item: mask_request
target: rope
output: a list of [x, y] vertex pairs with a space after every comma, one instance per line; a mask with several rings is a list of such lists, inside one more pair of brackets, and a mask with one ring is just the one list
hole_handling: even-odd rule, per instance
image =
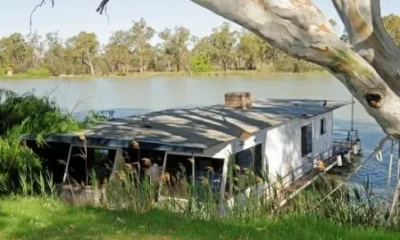
[[[345, 183], [346, 182], [356, 174], [370, 159], [372, 159], [377, 152], [375, 149], [359, 166], [358, 166], [356, 170], [347, 177], [346, 180], [341, 183], [329, 193], [320, 201], [310, 210], [315, 210], [319, 205], [327, 199], [334, 193], [342, 187]], [[385, 153], [390, 149], [394, 147], [397, 143], [395, 144], [383, 151], [383, 153]], [[381, 153], [382, 155], [382, 152]]]

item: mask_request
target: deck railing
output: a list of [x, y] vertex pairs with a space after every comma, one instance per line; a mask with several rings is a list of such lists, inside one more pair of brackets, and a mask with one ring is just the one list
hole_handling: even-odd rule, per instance
[[337, 148], [341, 151], [348, 149], [351, 149], [353, 145], [360, 141], [359, 138], [358, 134], [358, 130], [335, 129], [334, 129], [333, 132], [333, 142], [336, 147]]
[[[274, 176], [275, 180], [269, 181], [267, 185], [264, 183], [260, 183], [249, 187], [238, 195], [233, 197], [228, 200], [229, 204], [232, 204], [239, 196], [243, 195], [249, 196], [249, 194], [263, 195], [271, 195], [274, 191], [271, 189], [278, 189], [282, 188], [283, 191], [289, 191], [290, 193], [288, 199], [293, 198], [299, 192], [313, 182], [318, 176], [321, 173], [329, 170], [336, 165], [335, 162], [336, 162], [334, 158], [341, 153], [336, 150], [334, 145], [328, 149], [323, 152], [307, 158], [302, 165], [296, 168], [291, 170], [288, 174], [281, 176]], [[316, 160], [322, 160], [326, 164], [325, 169], [321, 169], [316, 172], [315, 169], [317, 169], [317, 164]], [[295, 186], [295, 182], [301, 180], [304, 177], [307, 182], [302, 186], [298, 188]], [[304, 168], [309, 168], [309, 171], [303, 172], [303, 174], [297, 175], [295, 173], [300, 170], [304, 170]], [[279, 204], [282, 205], [286, 203], [287, 199], [285, 199]], [[306, 179], [308, 177], [309, 175], [309, 179]]]

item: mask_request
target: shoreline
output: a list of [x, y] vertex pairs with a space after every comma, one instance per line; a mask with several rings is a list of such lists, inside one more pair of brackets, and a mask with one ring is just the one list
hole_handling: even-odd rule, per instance
[[28, 76], [24, 75], [4, 76], [0, 76], [0, 80], [16, 80], [39, 79], [82, 79], [105, 78], [122, 78], [120, 79], [136, 77], [140, 78], [157, 77], [218, 77], [241, 76], [276, 76], [289, 75], [293, 76], [300, 75], [298, 76], [307, 75], [325, 75], [329, 73], [326, 71], [296, 72], [266, 72], [254, 70], [250, 71], [240, 70], [232, 70], [227, 72], [222, 71], [204, 72], [193, 73], [183, 72], [157, 72], [135, 73], [131, 73], [124, 75], [113, 74], [105, 75], [71, 75], [49, 76]]

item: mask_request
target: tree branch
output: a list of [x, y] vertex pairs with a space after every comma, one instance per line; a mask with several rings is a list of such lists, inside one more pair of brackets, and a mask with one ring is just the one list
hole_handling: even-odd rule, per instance
[[[41, 0], [41, 2], [36, 5], [32, 11], [30, 15], [30, 29], [29, 36], [32, 32], [33, 20], [33, 16], [36, 11], [40, 8], [44, 6], [43, 5], [47, 3], [47, 0]], [[51, 2], [52, 7], [54, 7], [55, 3], [54, 0], [50, 0]]]
[[341, 81], [367, 110], [370, 115], [374, 117], [386, 133], [400, 138], [400, 99], [390, 88], [372, 66], [351, 49], [336, 36], [331, 26], [320, 10], [309, 0], [208, 0], [191, 0], [196, 3], [225, 18], [230, 20], [254, 32], [274, 46], [293, 56], [313, 62], [324, 67]]
[[95, 10], [101, 14], [103, 14], [104, 10], [105, 12], [107, 8], [107, 5], [110, 0], [102, 0], [97, 9]]
[[380, 0], [332, 0], [345, 26], [354, 47], [354, 50], [368, 62], [370, 63], [388, 85], [396, 94], [400, 96], [400, 63], [397, 58], [400, 56], [400, 49], [395, 42], [386, 31], [382, 21], [380, 6]]

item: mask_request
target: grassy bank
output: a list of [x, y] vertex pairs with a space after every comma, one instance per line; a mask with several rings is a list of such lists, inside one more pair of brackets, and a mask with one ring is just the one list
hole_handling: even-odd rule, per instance
[[128, 211], [111, 211], [90, 207], [72, 207], [51, 199], [27, 198], [7, 198], [0, 201], [0, 239], [283, 239], [287, 240], [292, 239], [311, 239], [397, 239], [400, 233], [357, 228], [350, 228], [336, 225], [326, 220], [320, 220], [310, 216], [288, 216], [284, 218], [275, 220], [261, 219], [254, 219], [250, 221], [236, 220], [231, 219], [211, 221], [188, 219], [181, 215], [155, 210], [142, 214], [135, 213]]

